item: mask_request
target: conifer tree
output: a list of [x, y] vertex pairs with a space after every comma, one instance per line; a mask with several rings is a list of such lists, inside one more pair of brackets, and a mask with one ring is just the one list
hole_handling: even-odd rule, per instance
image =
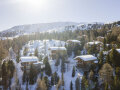
[[63, 87], [64, 85], [64, 75], [62, 71], [62, 77], [61, 75], [62, 81], [61, 79], [62, 85]]
[[85, 88], [85, 82], [87, 81], [85, 76], [82, 77], [81, 85], [81, 89], [84, 90]]
[[52, 74], [51, 79], [51, 85], [54, 85], [54, 76]]
[[113, 66], [118, 67], [120, 66], [120, 59], [119, 61], [120, 55], [117, 50], [113, 48], [110, 53], [110, 61], [111, 61]]
[[42, 81], [43, 76], [43, 72], [41, 72], [41, 76], [40, 77]]
[[45, 65], [45, 71], [46, 75], [50, 76], [52, 73], [51, 67], [47, 59], [46, 58]]
[[20, 51], [19, 49], [17, 55], [16, 59], [17, 63], [19, 63], [20, 55]]
[[59, 77], [58, 75], [56, 71], [53, 75], [54, 75], [54, 82], [55, 86], [57, 83], [58, 85]]
[[107, 55], [106, 56], [106, 63], [112, 64], [111, 63], [109, 54]]
[[14, 64], [12, 60], [8, 60], [7, 63], [7, 67], [6, 65], [7, 69], [8, 81], [9, 88], [10, 88], [11, 82], [11, 80], [13, 76], [15, 68]]
[[45, 76], [44, 79], [47, 89], [49, 89], [50, 85], [49, 80], [47, 76]]
[[24, 85], [25, 82], [27, 77], [26, 66], [24, 66], [23, 74], [22, 81]]
[[88, 79], [87, 81], [86, 79], [85, 85], [85, 89], [88, 89], [89, 87]]
[[107, 81], [105, 84], [105, 90], [109, 90]]
[[7, 67], [8, 72], [10, 72], [10, 76], [9, 74], [10, 80], [13, 76], [15, 68], [14, 64], [12, 60], [9, 60], [7, 64], [8, 64]]
[[115, 73], [118, 78], [119, 76], [119, 81], [120, 79], [120, 67], [116, 67]]
[[94, 72], [91, 70], [89, 74], [89, 79], [92, 80], [94, 79]]
[[45, 57], [43, 61], [44, 65], [47, 61], [48, 63], [48, 57]]
[[7, 68], [7, 64], [5, 60], [2, 65], [2, 83], [4, 87], [5, 90], [8, 88], [8, 79]]
[[80, 82], [78, 77], [75, 82], [76, 90], [80, 90]]
[[0, 62], [7, 56], [8, 52], [6, 51], [9, 51], [4, 48], [5, 46], [2, 45], [4, 44], [0, 41]]
[[51, 85], [55, 85], [58, 84], [59, 78], [59, 77], [56, 72], [52, 74], [51, 79]]
[[70, 85], [70, 90], [73, 90], [73, 84], [71, 80]]
[[61, 72], [65, 72], [65, 59], [63, 57], [61, 64]]
[[103, 43], [103, 47], [105, 51], [106, 48], [106, 39], [104, 38]]
[[112, 89], [110, 90], [119, 90], [120, 86], [120, 80], [118, 76], [115, 76], [114, 79], [114, 84], [112, 84]]
[[37, 58], [38, 56], [38, 48], [36, 48], [34, 54]]
[[23, 55], [26, 56], [28, 51], [28, 48], [26, 46], [23, 52]]
[[99, 55], [99, 64], [101, 67], [104, 61], [104, 58], [103, 51], [101, 51]]
[[73, 65], [72, 76], [73, 78], [75, 75], [75, 67]]
[[36, 82], [37, 73], [36, 69], [34, 67], [32, 63], [30, 67], [29, 78], [29, 84], [34, 84], [35, 80]]

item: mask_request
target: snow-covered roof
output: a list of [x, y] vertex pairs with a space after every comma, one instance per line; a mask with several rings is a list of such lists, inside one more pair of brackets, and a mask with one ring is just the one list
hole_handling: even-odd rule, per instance
[[32, 63], [36, 65], [39, 64], [43, 64], [43, 62], [41, 60], [40, 62]]
[[104, 56], [105, 55], [108, 55], [109, 51], [103, 51]]
[[37, 62], [38, 60], [38, 58], [34, 56], [24, 56], [26, 57], [22, 57], [20, 58], [21, 62]]
[[80, 43], [80, 41], [78, 40], [67, 40], [67, 42], [69, 42]]
[[64, 47], [51, 47], [48, 49], [53, 50], [66, 50], [66, 48]]
[[119, 53], [120, 53], [120, 49], [116, 49]]
[[104, 37], [100, 36], [96, 37], [99, 38], [103, 38], [104, 40]]
[[106, 44], [106, 46], [109, 46], [111, 44]]
[[94, 63], [98, 63], [98, 61], [94, 61]]
[[86, 35], [81, 35], [84, 36], [88, 36]]
[[86, 43], [90, 45], [97, 44], [95, 45], [100, 44], [104, 44], [102, 42], [98, 41], [95, 41], [91, 42]]
[[97, 60], [97, 58], [95, 56], [91, 55], [83, 55], [79, 56], [77, 56], [73, 59], [75, 59], [79, 58], [85, 61]]
[[[116, 52], [117, 50], [119, 54], [120, 53], [120, 49], [116, 49]], [[108, 51], [109, 52], [113, 51], [112, 50], [112, 49]]]

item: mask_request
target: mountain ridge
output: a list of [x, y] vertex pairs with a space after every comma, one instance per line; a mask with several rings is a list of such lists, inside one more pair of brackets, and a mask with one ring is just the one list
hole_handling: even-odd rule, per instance
[[[53, 31], [57, 32], [61, 32], [67, 30], [73, 30], [71, 31], [78, 30], [94, 30], [99, 29], [104, 25], [107, 23], [97, 22], [93, 22], [89, 23], [83, 22], [79, 23], [73, 22], [53, 22], [51, 23], [42, 23], [32, 24], [18, 25], [5, 30], [0, 32], [0, 36], [3, 37], [13, 37], [17, 35], [29, 34], [39, 32], [53, 32]], [[116, 22], [112, 23], [115, 24], [116, 24]], [[119, 24], [119, 21], [118, 22]]]

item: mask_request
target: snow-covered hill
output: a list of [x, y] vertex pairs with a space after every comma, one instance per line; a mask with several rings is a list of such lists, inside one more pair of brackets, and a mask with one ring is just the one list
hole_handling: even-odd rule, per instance
[[5, 30], [1, 32], [0, 31], [0, 36], [9, 37], [18, 35], [29, 34], [37, 32], [51, 32], [56, 31], [61, 32], [65, 30], [86, 30], [97, 29], [101, 27], [101, 25], [104, 25], [101, 23], [82, 23], [68, 22], [56, 22], [52, 23], [45, 23], [35, 24], [23, 25], [15, 26], [9, 29]]

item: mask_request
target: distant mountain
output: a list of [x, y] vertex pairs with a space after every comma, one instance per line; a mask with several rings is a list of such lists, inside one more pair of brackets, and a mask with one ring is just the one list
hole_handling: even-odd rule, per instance
[[15, 26], [9, 29], [5, 30], [1, 32], [0, 31], [0, 36], [13, 36], [17, 35], [26, 34], [24, 33], [28, 34], [36, 32], [44, 32], [53, 30], [57, 30], [57, 29], [61, 28], [65, 29], [63, 27], [71, 25], [76, 25], [79, 23], [69, 22], [55, 22], [53, 23], [45, 23], [35, 24], [23, 25]]
[[1, 32], [0, 33], [0, 37], [12, 37], [18, 35], [29, 34], [37, 32], [54, 32], [52, 31], [61, 32], [67, 30], [73, 30], [71, 31], [78, 30], [93, 30], [101, 28], [104, 24], [102, 23], [96, 23], [98, 22], [92, 23], [82, 23], [68, 22], [56, 22], [52, 23], [45, 23], [35, 24], [23, 25], [15, 26], [9, 29], [5, 30]]

